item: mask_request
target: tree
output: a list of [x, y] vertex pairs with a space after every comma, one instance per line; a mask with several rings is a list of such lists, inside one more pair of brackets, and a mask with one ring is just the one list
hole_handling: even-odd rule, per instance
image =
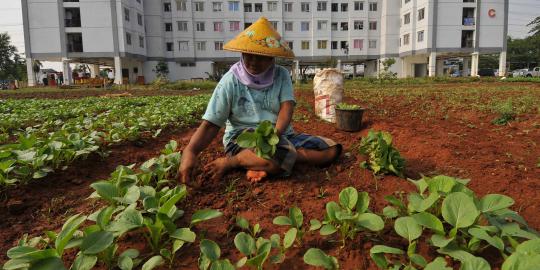
[[15, 46], [11, 44], [10, 36], [6, 33], [0, 33], [0, 79], [22, 80], [26, 78], [26, 73], [25, 60], [19, 55]]
[[165, 79], [168, 77], [169, 72], [169, 68], [167, 63], [163, 61], [159, 61], [153, 70], [153, 72], [155, 72], [158, 78]]
[[532, 21], [528, 24], [527, 25], [527, 26], [531, 26], [533, 28], [528, 32], [533, 36], [540, 36], [540, 16], [538, 16]]

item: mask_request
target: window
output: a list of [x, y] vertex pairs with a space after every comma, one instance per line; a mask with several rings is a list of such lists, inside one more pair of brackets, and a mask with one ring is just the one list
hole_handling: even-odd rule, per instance
[[[125, 21], [130, 21], [130, 10], [128, 8], [124, 8], [124, 17]], [[66, 14], [66, 21], [68, 17], [69, 18], [72, 16], [68, 16], [67, 12]], [[67, 24], [66, 25], [67, 27]]]
[[295, 48], [293, 48], [294, 42], [293, 41], [290, 41], [286, 42], [287, 46], [292, 50]]
[[263, 10], [263, 4], [261, 3], [255, 3], [254, 6], [254, 11], [257, 12], [262, 12]]
[[404, 4], [406, 4], [410, 2], [410, 0], [404, 0]]
[[375, 40], [369, 40], [369, 47], [370, 49], [374, 49], [377, 48], [377, 41]]
[[327, 9], [327, 2], [325, 1], [318, 1], [317, 4], [317, 11], [326, 11]]
[[165, 23], [165, 31], [168, 32], [172, 32], [173, 29], [172, 24], [173, 23]]
[[339, 4], [337, 3], [331, 3], [331, 11], [334, 12], [338, 12], [339, 10]]
[[278, 21], [269, 21], [269, 22], [276, 31], [278, 30]]
[[333, 50], [337, 50], [338, 48], [338, 42], [336, 41], [332, 41], [331, 44], [331, 49]]
[[179, 46], [179, 50], [182, 51], [189, 51], [189, 41], [180, 41], [178, 42]]
[[377, 22], [375, 21], [370, 21], [369, 24], [369, 30], [377, 30]]
[[139, 36], [139, 46], [142, 48], [146, 47], [144, 46], [145, 44], [144, 38], [145, 37]]
[[354, 23], [354, 30], [363, 30], [364, 28], [364, 22], [360, 20], [355, 20]]
[[409, 45], [410, 41], [410, 34], [405, 34], [403, 37], [403, 45]]
[[331, 25], [331, 30], [333, 31], [337, 31], [338, 29], [338, 23], [336, 22], [332, 22]]
[[418, 21], [423, 20], [425, 16], [425, 8], [421, 8], [423, 9], [418, 10]]
[[310, 12], [310, 3], [306, 2], [302, 2], [301, 5], [301, 11], [304, 12]]
[[164, 12], [171, 12], [171, 4], [172, 3], [168, 2], [163, 4], [164, 10]]
[[187, 32], [188, 30], [188, 22], [186, 21], [177, 21], [178, 31]]
[[309, 41], [305, 41], [305, 40], [301, 42], [301, 49], [304, 50], [309, 50], [310, 48], [310, 43]]
[[196, 63], [194, 62], [191, 62], [187, 63], [180, 63], [180, 66], [183, 67], [195, 67], [196, 65]]
[[173, 51], [173, 42], [167, 42], [166, 45], [166, 50], [169, 52]]
[[370, 2], [369, 5], [369, 11], [377, 11], [377, 3], [375, 2]]
[[363, 48], [363, 39], [354, 39], [353, 42], [353, 48], [356, 49], [362, 50]]
[[463, 8], [462, 18], [463, 24], [463, 25], [468, 26], [474, 26], [475, 24], [475, 8]]
[[202, 32], [205, 31], [205, 22], [196, 22], [196, 31]]
[[204, 2], [194, 2], [195, 7], [195, 11], [198, 12], [203, 12], [204, 10]]
[[[64, 10], [65, 14], [64, 23], [65, 23], [65, 27], [81, 27], [81, 23], [80, 8], [65, 8]], [[129, 9], [127, 9], [127, 21], [129, 21]], [[124, 9], [125, 13], [126, 9]]]
[[348, 12], [348, 3], [341, 3], [341, 11], [344, 12]]
[[348, 49], [349, 47], [348, 42], [346, 41], [341, 41], [340, 48], [343, 49]]
[[354, 9], [355, 11], [359, 11], [363, 10], [364, 4], [364, 2], [356, 1], [354, 3]]
[[310, 23], [308, 22], [301, 22], [301, 31], [309, 31], [309, 29]]
[[199, 51], [205, 51], [206, 49], [206, 42], [204, 41], [197, 41], [196, 44], [196, 50]]
[[222, 51], [223, 49], [223, 42], [221, 41], [218, 41], [214, 42], [214, 47], [215, 51]]
[[423, 42], [424, 38], [424, 31], [418, 31], [417, 36], [417, 41], [419, 42]]
[[403, 21], [404, 25], [409, 24], [410, 22], [410, 13], [408, 13], [404, 15], [404, 17]]
[[229, 28], [231, 32], [238, 31], [240, 30], [240, 22], [238, 21], [230, 21], [229, 24]]
[[293, 10], [293, 3], [291, 2], [285, 2], [284, 5], [284, 11], [287, 12], [292, 12]]
[[75, 52], [83, 52], [83, 46], [82, 33], [67, 33], [67, 48], [68, 52], [72, 53]]
[[239, 1], [229, 1], [229, 11], [239, 11]]
[[340, 30], [343, 31], [348, 31], [348, 22], [341, 22], [340, 25]]
[[244, 12], [250, 12], [254, 11], [252, 9], [252, 4], [250, 3], [244, 3]]
[[217, 32], [223, 32], [223, 23], [221, 22], [215, 22], [213, 23], [214, 25], [214, 31]]
[[267, 4], [267, 8], [269, 12], [273, 12], [277, 11], [277, 2], [268, 2]]
[[320, 30], [327, 30], [327, 21], [325, 20], [319, 20], [317, 23], [317, 29]]
[[244, 29], [246, 29], [252, 25], [252, 23], [250, 22], [245, 22], [244, 25]]
[[222, 3], [220, 2], [214, 2], [212, 3], [213, 11], [214, 12], [221, 12], [222, 10]]
[[185, 0], [177, 0], [176, 3], [177, 7], [177, 11], [186, 11], [187, 9], [187, 5]]
[[464, 48], [473, 48], [474, 44], [474, 30], [463, 30], [462, 33], [461, 47]]
[[327, 49], [327, 40], [318, 40], [317, 43], [317, 48], [320, 49]]
[[476, 1], [474, 0], [463, 0], [464, 3], [473, 3]]
[[284, 30], [287, 31], [293, 31], [293, 22], [284, 22]]
[[137, 16], [138, 25], [142, 26], [143, 24], [143, 17], [142, 15], [138, 13]]
[[131, 45], [132, 43], [131, 34], [126, 32], [126, 43], [127, 45]]

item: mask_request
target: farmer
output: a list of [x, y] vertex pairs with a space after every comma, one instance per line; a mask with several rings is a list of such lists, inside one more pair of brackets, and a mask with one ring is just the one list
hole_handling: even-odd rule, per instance
[[[219, 82], [210, 100], [201, 124], [184, 150], [179, 171], [182, 182], [189, 182], [192, 178], [198, 154], [204, 150], [217, 135], [221, 127], [226, 127], [223, 139], [226, 157], [219, 158], [205, 166], [214, 180], [221, 179], [226, 172], [235, 168], [246, 168], [248, 181], [256, 182], [269, 175], [289, 176], [295, 163], [302, 163], [322, 166], [327, 165], [339, 157], [342, 147], [329, 139], [321, 137], [295, 133], [290, 125], [295, 104], [292, 84], [288, 70], [275, 64], [275, 57], [293, 58], [294, 54], [286, 44], [280, 42], [281, 37], [272, 27], [266, 18], [262, 17], [256, 22], [224, 46], [226, 50], [243, 53], [240, 61], [234, 64]], [[280, 138], [275, 155], [270, 159], [259, 158], [251, 149], [243, 149], [236, 144], [236, 138], [245, 130], [255, 129], [259, 123], [268, 119], [274, 124]]]

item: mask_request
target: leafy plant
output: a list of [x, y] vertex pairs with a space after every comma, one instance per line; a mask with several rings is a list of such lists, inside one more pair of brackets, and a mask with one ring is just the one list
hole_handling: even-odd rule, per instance
[[305, 228], [303, 228], [303, 215], [301, 210], [297, 207], [291, 207], [289, 210], [289, 215], [287, 216], [279, 216], [273, 219], [273, 224], [281, 226], [288, 226], [292, 228], [296, 229], [296, 238], [298, 241], [300, 245], [302, 242], [303, 237], [306, 232]]
[[314, 230], [320, 228], [320, 234], [324, 236], [332, 235], [338, 231], [342, 247], [344, 247], [347, 239], [354, 240], [357, 233], [367, 230], [372, 231], [381, 231], [384, 227], [384, 223], [381, 217], [375, 214], [368, 212], [369, 202], [369, 195], [365, 192], [358, 192], [354, 187], [349, 187], [342, 190], [339, 195], [339, 204], [333, 201], [327, 203], [325, 219], [322, 223], [317, 220], [312, 220], [310, 229]]
[[360, 167], [371, 169], [374, 174], [385, 174], [392, 173], [403, 178], [403, 173], [405, 166], [405, 161], [401, 156], [397, 149], [392, 144], [392, 138], [390, 134], [385, 132], [377, 132], [370, 130], [367, 137], [362, 138], [360, 145], [360, 152], [365, 155], [368, 155], [368, 161], [362, 163]]
[[339, 269], [339, 264], [336, 258], [328, 255], [321, 250], [316, 248], [311, 248], [304, 254], [303, 259], [306, 264], [331, 270], [335, 270]]
[[238, 216], [237, 218], [236, 216], [236, 225], [243, 230], [247, 232], [249, 232], [252, 237], [257, 237], [257, 236], [261, 231], [262, 230], [259, 223], [254, 224], [251, 228], [248, 220], [242, 217]]
[[258, 156], [262, 158], [269, 159], [275, 154], [276, 149], [279, 142], [279, 138], [273, 125], [270, 121], [266, 120], [260, 123], [255, 130], [246, 130], [239, 135], [237, 139], [238, 145], [243, 148], [253, 148]]
[[221, 250], [219, 246], [213, 241], [206, 239], [202, 239], [200, 245], [200, 250], [201, 254], [198, 261], [199, 269], [204, 270], [210, 269], [215, 270], [233, 270], [237, 268], [241, 267], [245, 264], [246, 260], [244, 259], [238, 262], [236, 266], [231, 263], [228, 259], [220, 259], [221, 255]]
[[259, 237], [256, 241], [253, 237], [248, 234], [244, 232], [239, 232], [234, 239], [234, 243], [237, 249], [245, 256], [239, 261], [245, 261], [245, 265], [252, 266], [260, 270], [262, 270], [264, 264], [269, 257], [272, 247], [272, 243], [270, 240]]
[[338, 103], [336, 106], [337, 109], [344, 110], [358, 110], [362, 108], [358, 105], [354, 104], [342, 103]]
[[516, 112], [514, 111], [514, 107], [511, 99], [509, 99], [504, 102], [496, 106], [496, 111], [500, 114], [498, 118], [494, 119], [491, 124], [498, 125], [505, 125], [514, 120], [515, 120], [516, 116]]

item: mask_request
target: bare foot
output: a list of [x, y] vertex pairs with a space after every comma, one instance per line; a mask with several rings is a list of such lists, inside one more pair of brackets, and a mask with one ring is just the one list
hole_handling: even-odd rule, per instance
[[255, 183], [260, 181], [267, 176], [267, 173], [264, 171], [258, 171], [248, 170], [246, 174], [247, 179], [252, 183]]
[[224, 158], [219, 158], [205, 166], [205, 170], [207, 170], [212, 176], [212, 180], [221, 180], [224, 175], [228, 171], [233, 167], [230, 158], [222, 157]]

